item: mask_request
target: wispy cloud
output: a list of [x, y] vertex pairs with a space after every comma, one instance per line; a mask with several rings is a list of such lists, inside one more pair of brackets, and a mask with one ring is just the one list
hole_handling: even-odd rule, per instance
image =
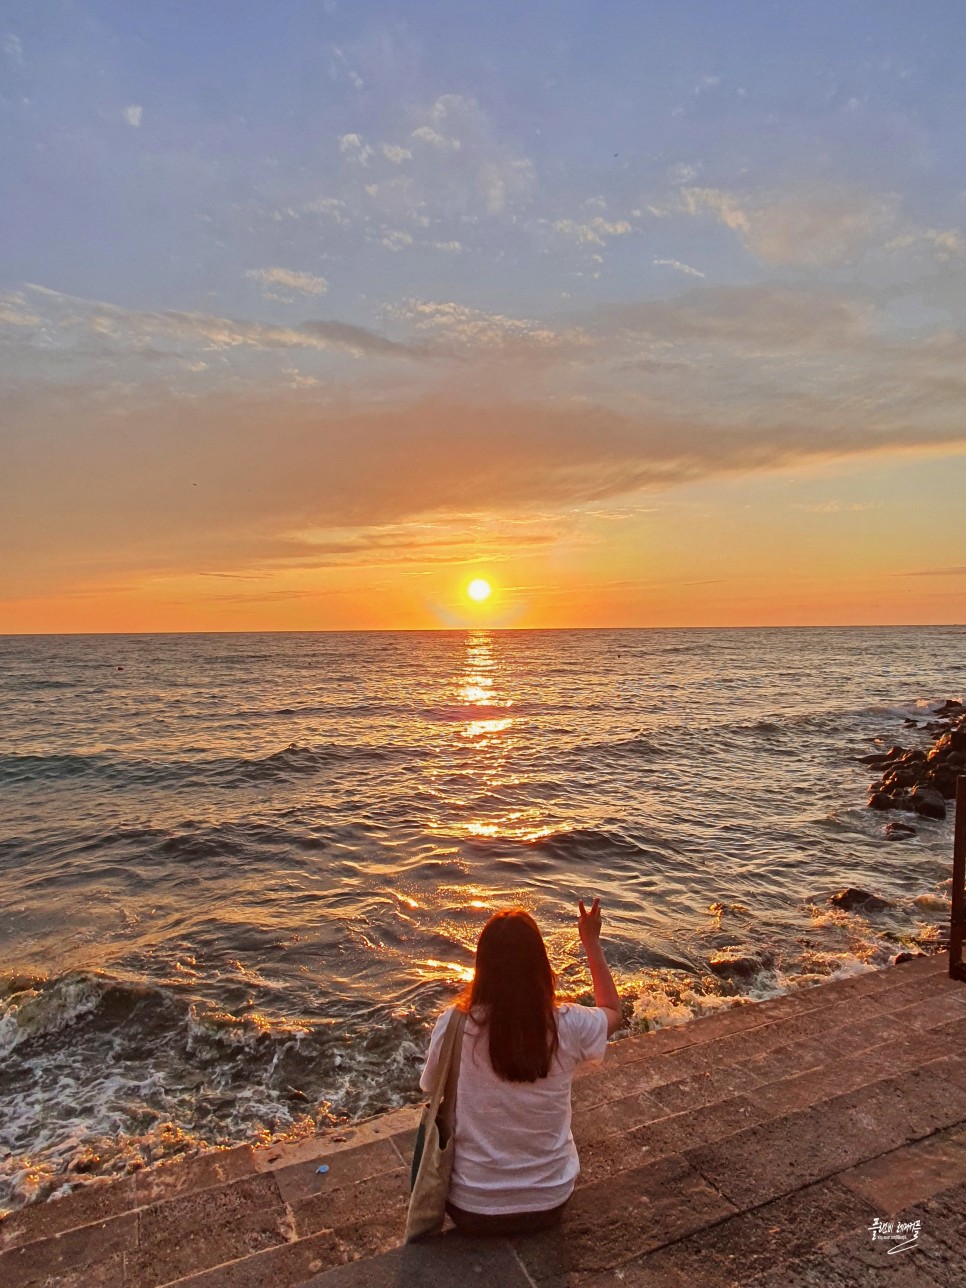
[[808, 188], [740, 198], [728, 192], [710, 188], [686, 187], [680, 192], [683, 209], [692, 215], [710, 214], [727, 227], [741, 234], [749, 250], [766, 264], [828, 269], [857, 261], [871, 246], [880, 245], [898, 220], [898, 198], [893, 194], [873, 194], [831, 185], [818, 185]]
[[439, 344], [483, 355], [495, 352], [535, 355], [559, 354], [590, 345], [590, 337], [578, 328], [556, 329], [536, 320], [486, 312], [453, 302], [410, 299], [390, 308], [390, 315], [407, 320], [420, 332], [431, 332]]
[[711, 216], [726, 227], [740, 234], [748, 250], [767, 265], [818, 269], [832, 269], [855, 264], [871, 251], [894, 252], [916, 246], [928, 251], [941, 264], [966, 253], [966, 239], [959, 229], [921, 227], [903, 214], [901, 197], [895, 192], [878, 193], [829, 183], [793, 186], [789, 189], [740, 195], [717, 189], [685, 186], [680, 189], [680, 207], [691, 216]]
[[3, 37], [2, 49], [8, 59], [20, 66], [24, 66], [24, 58], [22, 41], [16, 34], [8, 33]]
[[32, 284], [25, 289], [32, 301], [33, 313], [23, 313], [24, 294], [15, 294], [0, 298], [0, 305], [13, 310], [12, 321], [18, 326], [40, 328], [44, 344], [51, 353], [70, 344], [78, 334], [85, 333], [133, 352], [143, 352], [146, 343], [165, 343], [176, 348], [187, 345], [219, 352], [243, 348], [255, 350], [342, 349], [357, 355], [372, 354], [414, 356], [416, 351], [363, 328], [335, 321], [309, 321], [289, 327], [188, 312], [144, 312], [122, 308], [102, 301], [85, 300]]
[[447, 138], [430, 126], [424, 125], [418, 127], [411, 132], [410, 138], [416, 141], [424, 143], [444, 151], [458, 151], [461, 146], [460, 140], [455, 138]]
[[632, 225], [625, 220], [609, 220], [601, 216], [596, 216], [583, 222], [570, 219], [559, 219], [553, 222], [552, 227], [555, 232], [579, 242], [605, 247], [609, 239], [625, 235], [633, 231]]
[[246, 276], [260, 283], [267, 297], [291, 303], [295, 295], [318, 297], [324, 295], [328, 288], [328, 281], [323, 277], [313, 275], [307, 272], [291, 270], [279, 267], [247, 270]]
[[[99, 395], [70, 391], [71, 433], [42, 469], [0, 479], [1, 538], [22, 553], [3, 573], [10, 583], [56, 565], [55, 550], [76, 568], [81, 533], [85, 558], [108, 574], [143, 566], [233, 570], [261, 562], [312, 556], [296, 532], [369, 529], [485, 510], [494, 515], [591, 503], [717, 476], [755, 472], [885, 451], [963, 448], [966, 433], [961, 424], [944, 432], [860, 426], [710, 424], [679, 417], [616, 414], [596, 406], [569, 407], [537, 402], [475, 404], [452, 389], [447, 398], [419, 399], [396, 409], [315, 400], [311, 390], [278, 399], [209, 397], [189, 400], [114, 393], [110, 416]], [[39, 404], [22, 394], [6, 397], [5, 429], [41, 450], [65, 412], [49, 397]], [[118, 542], [117, 497], [139, 520]]]
[[836, 514], [859, 513], [881, 508], [881, 502], [849, 502], [841, 500], [830, 500], [830, 501], [811, 503], [795, 503], [791, 508], [815, 514]]
[[699, 270], [676, 259], [670, 258], [671, 259], [654, 258], [653, 263], [656, 266], [664, 266], [672, 268], [686, 275], [697, 278], [705, 278], [706, 274]]
[[141, 127], [143, 116], [143, 108], [139, 105], [129, 105], [123, 109], [122, 115], [127, 124], [135, 128]]

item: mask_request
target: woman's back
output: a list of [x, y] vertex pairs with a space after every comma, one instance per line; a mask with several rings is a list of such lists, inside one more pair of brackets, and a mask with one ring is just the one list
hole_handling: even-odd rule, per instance
[[[547, 1077], [530, 1082], [511, 1082], [497, 1076], [490, 1062], [488, 1029], [474, 1020], [472, 1013], [466, 1019], [458, 1084], [453, 1170], [449, 1198], [454, 1205], [476, 1213], [501, 1214], [552, 1208], [568, 1199], [580, 1167], [571, 1131], [571, 1085], [574, 1071], [581, 1062], [602, 1060], [607, 1044], [607, 1016], [599, 1009], [564, 1004], [556, 1010], [559, 1045]], [[437, 1021], [421, 1083], [425, 1091], [433, 1086], [439, 1049], [452, 1007]]]
[[[478, 942], [473, 980], [458, 1004], [466, 1019], [456, 1089], [452, 1163], [447, 1210], [459, 1228], [469, 1233], [508, 1233], [545, 1227], [558, 1221], [580, 1170], [571, 1130], [571, 1082], [578, 1063], [603, 1060], [607, 1038], [621, 1025], [620, 1001], [600, 945], [601, 914], [596, 898], [589, 913], [580, 902], [578, 926], [594, 985], [595, 1007], [555, 1004], [556, 981], [540, 931], [532, 917], [522, 908], [497, 912], [486, 922]], [[453, 1008], [449, 1008], [436, 1023], [420, 1085], [428, 1092], [437, 1086], [440, 1054]]]

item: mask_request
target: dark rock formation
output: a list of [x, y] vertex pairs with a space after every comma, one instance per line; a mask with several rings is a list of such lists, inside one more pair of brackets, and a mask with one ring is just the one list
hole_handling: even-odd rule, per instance
[[920, 815], [937, 819], [944, 819], [946, 815], [946, 808], [943, 794], [934, 787], [918, 785], [913, 788], [909, 798], [913, 810]]
[[893, 906], [890, 901], [859, 888], [849, 887], [830, 896], [829, 903], [846, 911], [859, 910], [863, 912], [872, 912]]
[[[946, 801], [955, 798], [957, 778], [966, 773], [966, 706], [950, 698], [932, 713], [938, 717], [922, 727], [939, 736], [928, 753], [919, 748], [907, 749], [894, 745], [886, 751], [861, 757], [862, 762], [883, 771], [881, 778], [870, 786], [869, 807], [879, 810], [901, 810], [916, 813], [924, 817], [942, 819], [946, 817]], [[890, 832], [890, 838], [898, 834]]]
[[710, 970], [720, 977], [725, 978], [751, 979], [764, 971], [774, 969], [774, 955], [766, 950], [759, 950], [748, 952], [735, 948], [730, 948], [712, 954], [708, 962]]
[[893, 840], [903, 839], [917, 835], [916, 828], [908, 824], [896, 821], [888, 824], [885, 829], [885, 833], [886, 839]]

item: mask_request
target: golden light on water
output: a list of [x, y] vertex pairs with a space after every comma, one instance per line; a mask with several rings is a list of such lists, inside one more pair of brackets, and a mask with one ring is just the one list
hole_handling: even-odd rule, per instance
[[475, 602], [482, 603], [489, 599], [492, 593], [492, 586], [486, 579], [480, 578], [476, 578], [469, 583], [466, 589], [467, 596]]
[[474, 974], [474, 966], [459, 963], [447, 962], [431, 958], [419, 962], [418, 973], [424, 976], [447, 979], [454, 978], [464, 983], [468, 983], [472, 981]]

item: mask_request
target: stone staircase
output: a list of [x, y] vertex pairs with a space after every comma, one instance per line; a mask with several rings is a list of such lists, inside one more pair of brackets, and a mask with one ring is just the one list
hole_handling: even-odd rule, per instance
[[[574, 1081], [574, 1128], [583, 1170], [561, 1230], [525, 1239], [477, 1241], [449, 1234], [415, 1247], [401, 1247], [417, 1109], [407, 1109], [293, 1145], [255, 1149], [247, 1145], [157, 1167], [15, 1212], [0, 1225], [0, 1288], [290, 1288], [428, 1287], [482, 1282], [508, 1288], [756, 1285], [785, 1288], [893, 1284], [898, 1288], [946, 1288], [966, 1282], [966, 986], [948, 979], [946, 956], [922, 958], [612, 1044], [605, 1064]], [[918, 1246], [894, 1257], [868, 1233], [874, 1217], [922, 1221]]]

